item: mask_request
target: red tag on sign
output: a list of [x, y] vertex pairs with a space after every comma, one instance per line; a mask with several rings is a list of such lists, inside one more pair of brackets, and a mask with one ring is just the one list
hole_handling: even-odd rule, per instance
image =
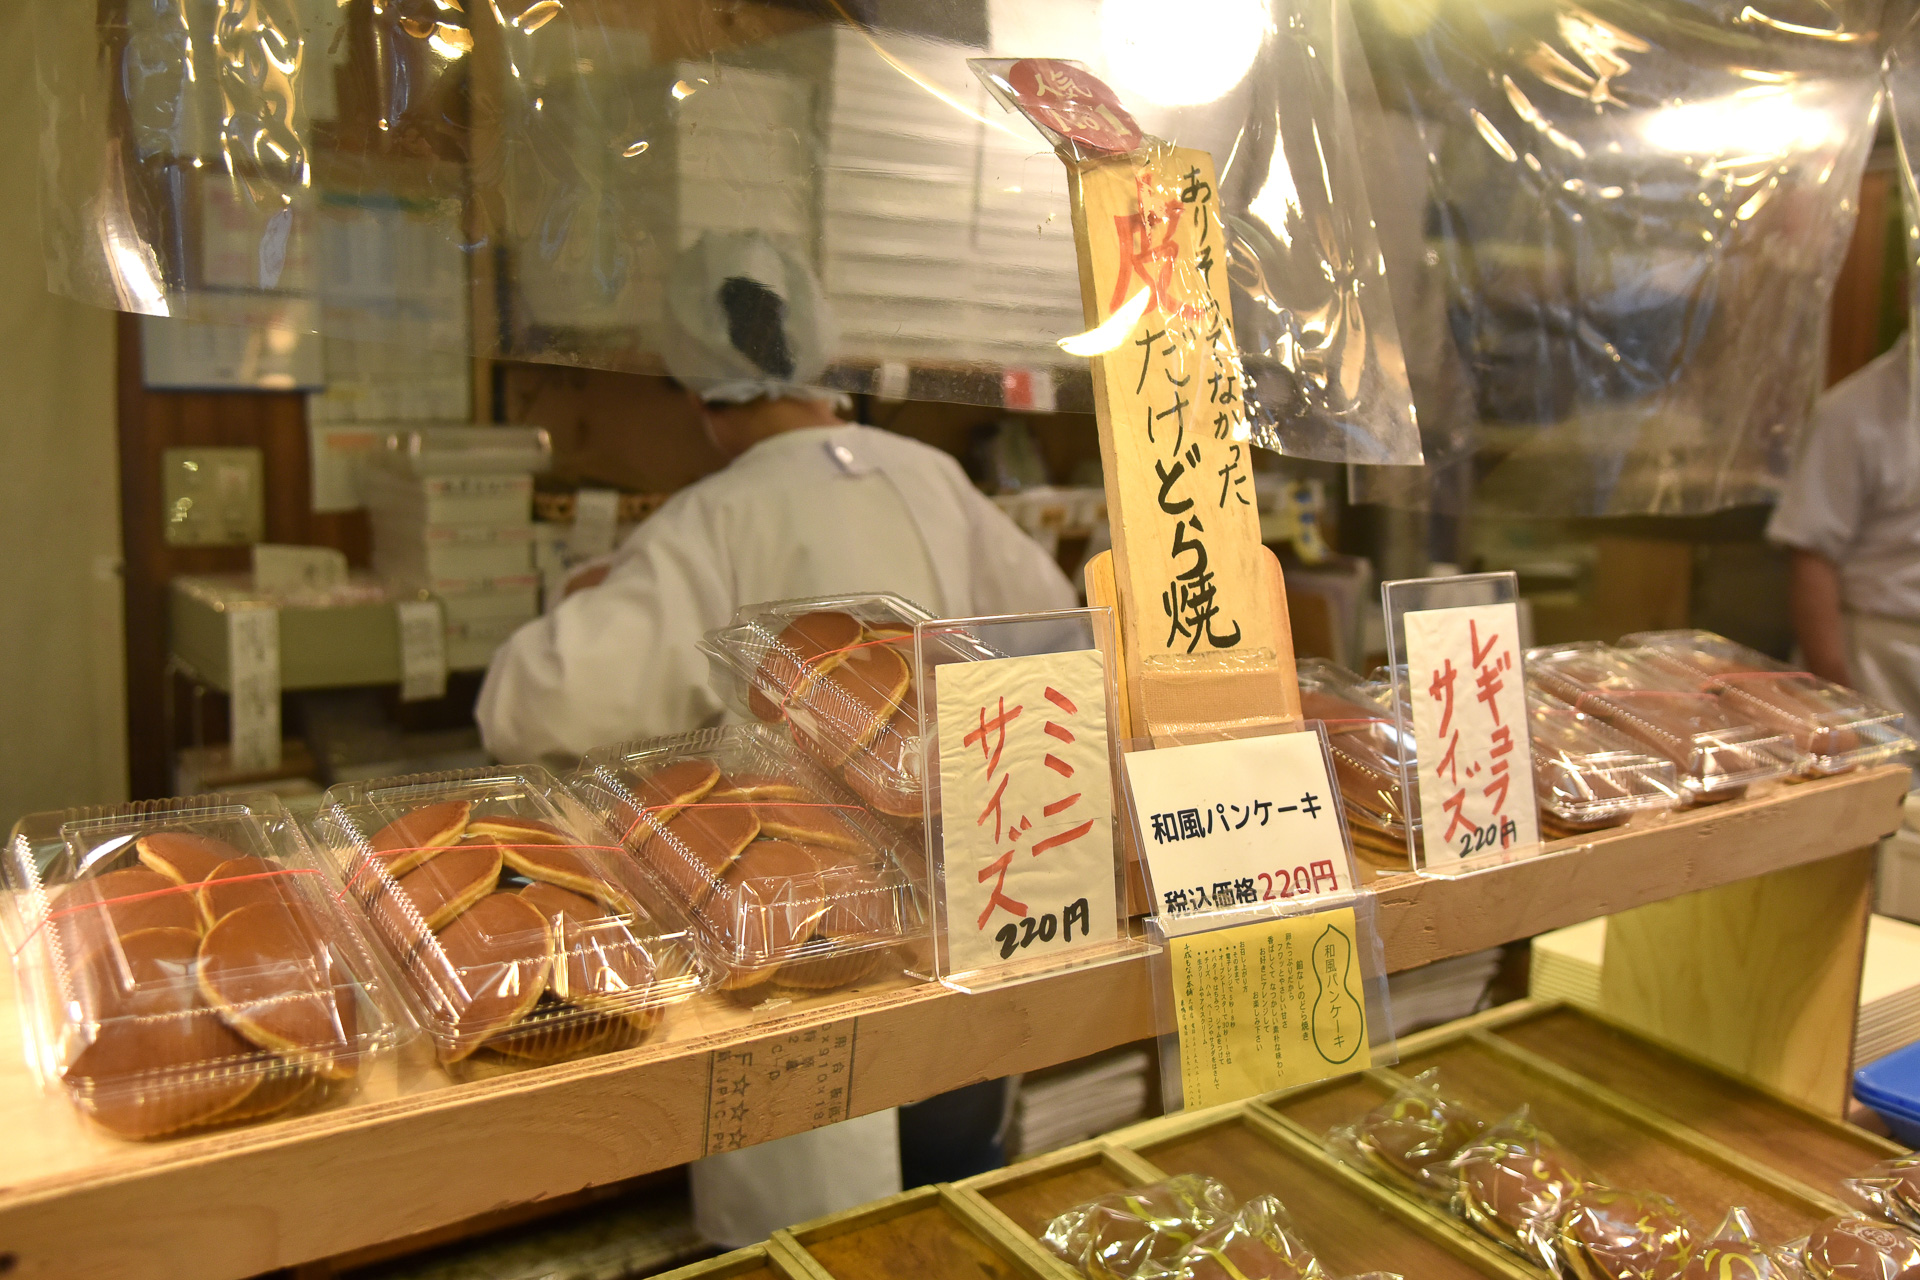
[[1006, 79], [1020, 109], [1037, 124], [1085, 149], [1115, 154], [1133, 152], [1142, 144], [1142, 131], [1108, 86], [1086, 69], [1064, 61], [1049, 59], [1024, 59], [1011, 66]]

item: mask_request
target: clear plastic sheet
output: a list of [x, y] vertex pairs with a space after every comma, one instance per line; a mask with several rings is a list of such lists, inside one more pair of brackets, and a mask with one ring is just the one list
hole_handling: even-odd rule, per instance
[[1910, 1155], [1882, 1162], [1860, 1176], [1847, 1180], [1845, 1186], [1852, 1197], [1884, 1219], [1912, 1230], [1920, 1230], [1920, 1155]]
[[1747, 1210], [1737, 1206], [1730, 1210], [1712, 1238], [1697, 1241], [1682, 1276], [1686, 1280], [1723, 1280], [1737, 1276], [1752, 1280], [1800, 1280], [1803, 1273], [1793, 1251], [1783, 1246], [1771, 1245], [1759, 1239]]
[[1920, 1275], [1920, 1237], [1902, 1228], [1859, 1216], [1839, 1216], [1824, 1221], [1809, 1234], [1801, 1253], [1804, 1268], [1811, 1280], [1916, 1280]]
[[1349, 1164], [1378, 1179], [1443, 1205], [1451, 1205], [1459, 1187], [1451, 1161], [1486, 1130], [1488, 1124], [1465, 1104], [1441, 1091], [1437, 1069], [1430, 1069], [1411, 1080], [1384, 1103], [1352, 1123], [1335, 1128], [1327, 1136], [1328, 1149]]
[[1552, 1237], [1535, 1240], [1542, 1262], [1573, 1280], [1679, 1280], [1692, 1252], [1697, 1227], [1668, 1196], [1646, 1192], [1624, 1192], [1604, 1187], [1591, 1186], [1574, 1198]]
[[1650, 754], [1633, 741], [1596, 718], [1570, 706], [1530, 683], [1527, 702], [1538, 801], [1546, 835], [1559, 836], [1625, 822], [1634, 812], [1678, 806], [1685, 799], [1672, 760]]
[[[1355, 8], [1384, 115], [1364, 126], [1379, 138], [1369, 176], [1384, 225], [1423, 227], [1426, 256], [1445, 291], [1398, 288], [1416, 383], [1438, 405], [1420, 404], [1429, 467], [1437, 489], [1470, 456], [1478, 474], [1476, 509], [1545, 515], [1683, 514], [1773, 498], [1824, 378], [1826, 304], [1851, 232], [1859, 181], [1879, 108], [1879, 4], [1776, 0], [1728, 6], [1701, 0], [1537, 0], [1491, 6], [1478, 0], [1356, 0]], [[1450, 419], [1449, 344], [1463, 362], [1471, 396], [1469, 431]], [[1395, 472], [1356, 472], [1356, 501], [1405, 499]], [[1385, 211], [1397, 198], [1419, 209]]]
[[1297, 664], [1303, 717], [1323, 722], [1357, 860], [1374, 868], [1407, 870], [1406, 837], [1407, 815], [1401, 778], [1402, 756], [1412, 747], [1398, 728], [1390, 706], [1391, 688], [1378, 682], [1366, 682], [1347, 670], [1321, 659], [1308, 659]]
[[231, 322], [236, 310], [268, 304], [284, 326], [412, 347], [658, 373], [672, 269], [703, 233], [752, 231], [807, 259], [838, 332], [824, 380], [840, 390], [874, 391], [884, 363], [906, 364], [912, 397], [1002, 404], [1003, 374], [1026, 371], [1063, 381], [1062, 406], [1086, 408], [1084, 365], [1055, 344], [1085, 328], [1064, 170], [1026, 123], [1000, 109], [967, 67], [971, 57], [1076, 59], [1111, 84], [1148, 134], [1213, 153], [1229, 227], [1233, 309], [1257, 401], [1256, 438], [1302, 456], [1338, 461], [1417, 463], [1420, 448], [1347, 98], [1357, 54], [1337, 0], [1234, 0], [1206, 23], [1179, 23], [1140, 1], [824, 3], [741, 8], [729, 1], [527, 0], [468, 6], [431, 0], [172, 0], [108, 11], [38, 0], [39, 73], [46, 109], [43, 170], [50, 283], [70, 296], [145, 314]]
[[1576, 1160], [1535, 1125], [1525, 1107], [1485, 1132], [1450, 1162], [1457, 1180], [1455, 1211], [1482, 1233], [1524, 1255], [1540, 1259], [1578, 1196], [1586, 1190], [1590, 1179]]

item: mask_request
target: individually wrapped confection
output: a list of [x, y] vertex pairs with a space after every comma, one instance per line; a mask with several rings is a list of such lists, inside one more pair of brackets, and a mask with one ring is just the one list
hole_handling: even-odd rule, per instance
[[[818, 598], [754, 605], [738, 611], [732, 624], [700, 642], [715, 669], [717, 685], [728, 691], [736, 709], [759, 721], [782, 725], [794, 740], [880, 814], [910, 821], [923, 816], [925, 784], [917, 688], [927, 674], [916, 670], [915, 624], [932, 618], [924, 609], [893, 595], [866, 595]], [[941, 638], [941, 661], [996, 656], [957, 634]]]
[[1732, 798], [1754, 783], [1791, 774], [1799, 765], [1800, 753], [1789, 735], [1756, 724], [1694, 678], [1649, 662], [1629, 652], [1595, 642], [1534, 649], [1526, 657], [1529, 675], [1538, 687], [1571, 707], [1600, 720], [1649, 751], [1675, 763], [1681, 788], [1694, 800]]
[[1092, 1280], [1139, 1280], [1143, 1277], [1175, 1274], [1183, 1252], [1208, 1233], [1233, 1221], [1233, 1198], [1222, 1182], [1189, 1173], [1159, 1183], [1102, 1196], [1059, 1214], [1046, 1227], [1041, 1237], [1047, 1247]]
[[631, 866], [615, 838], [542, 769], [530, 766], [477, 770], [338, 786], [328, 791], [314, 831], [338, 861], [350, 892], [397, 972], [442, 1063], [466, 1069], [481, 1063], [531, 1065], [637, 1045], [656, 1030], [669, 1007], [706, 987], [680, 922]]
[[411, 1030], [337, 885], [276, 798], [269, 795], [234, 795], [30, 815], [15, 825], [8, 848], [9, 922], [33, 1065], [45, 1085], [62, 1091], [97, 1127], [122, 1138], [150, 1139], [308, 1110], [347, 1094], [371, 1061], [391, 1051]]
[[1791, 667], [1719, 635], [1698, 629], [1630, 634], [1621, 643], [1637, 656], [1697, 682], [1718, 694], [1733, 715], [1789, 737], [1803, 757], [1803, 771], [1816, 775], [1827, 775], [1889, 760], [1915, 748], [1902, 712], [1873, 703], [1851, 689]]
[[900, 858], [918, 851], [911, 837], [872, 816], [860, 802], [792, 746], [776, 725], [742, 725], [591, 753], [573, 784], [576, 793], [607, 820], [648, 879], [686, 915], [696, 942], [715, 968], [721, 989], [753, 993], [772, 986], [812, 991], [836, 988], [900, 969], [900, 947], [925, 935], [922, 911]]
[[1686, 798], [1673, 760], [1653, 754], [1604, 722], [1552, 696], [1530, 678], [1528, 690], [1528, 712], [1537, 796], [1545, 832], [1555, 836], [1621, 823], [1636, 812], [1674, 807]]
[[1685, 1213], [1669, 1197], [1649, 1192], [1630, 1192], [1590, 1185], [1569, 1202], [1553, 1236], [1538, 1236], [1531, 1242], [1544, 1266], [1563, 1273], [1571, 1280], [1679, 1280], [1690, 1257], [1697, 1229]]
[[1329, 1149], [1349, 1163], [1379, 1179], [1433, 1201], [1451, 1205], [1458, 1189], [1458, 1179], [1451, 1163], [1455, 1157], [1486, 1130], [1486, 1122], [1465, 1105], [1441, 1092], [1437, 1070], [1428, 1070], [1407, 1084], [1381, 1105], [1349, 1124], [1340, 1126], [1327, 1135]]
[[1783, 1246], [1769, 1245], [1759, 1239], [1746, 1210], [1736, 1206], [1728, 1214], [1711, 1239], [1696, 1241], [1681, 1274], [1681, 1280], [1801, 1280], [1801, 1267], [1793, 1251]]
[[1920, 1231], [1920, 1154], [1911, 1154], [1880, 1163], [1864, 1174], [1848, 1180], [1844, 1184], [1849, 1193], [1877, 1216], [1914, 1231]]
[[1303, 718], [1323, 722], [1356, 855], [1377, 866], [1407, 869], [1407, 813], [1400, 772], [1402, 753], [1411, 751], [1411, 742], [1404, 743], [1394, 720], [1386, 687], [1365, 681], [1339, 666], [1320, 659], [1308, 659], [1297, 665]]
[[1319, 1261], [1294, 1230], [1283, 1204], [1270, 1194], [1250, 1200], [1229, 1219], [1194, 1239], [1175, 1259], [1174, 1273], [1184, 1280], [1325, 1280], [1325, 1273]]
[[1533, 1123], [1525, 1108], [1484, 1132], [1450, 1162], [1457, 1181], [1455, 1211], [1487, 1236], [1529, 1257], [1541, 1257], [1574, 1200], [1586, 1190], [1588, 1180], [1573, 1158]]
[[1859, 1216], [1839, 1216], [1824, 1221], [1810, 1233], [1801, 1250], [1802, 1265], [1811, 1280], [1920, 1280], [1920, 1236], [1894, 1225]]

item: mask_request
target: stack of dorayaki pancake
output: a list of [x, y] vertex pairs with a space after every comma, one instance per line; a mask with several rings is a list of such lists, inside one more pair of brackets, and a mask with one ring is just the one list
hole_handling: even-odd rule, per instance
[[138, 864], [76, 880], [51, 892], [45, 926], [64, 974], [65, 1015], [82, 1045], [66, 1064], [62, 1080], [77, 1104], [102, 1127], [124, 1138], [156, 1138], [184, 1130], [264, 1118], [313, 1100], [331, 1084], [356, 1075], [361, 1041], [357, 985], [342, 962], [337, 935], [315, 895], [295, 882], [301, 871], [246, 853], [228, 842], [188, 831], [155, 829], [133, 840]]
[[1323, 721], [1356, 858], [1381, 869], [1406, 870], [1408, 863], [1405, 829], [1405, 810], [1397, 757], [1397, 733], [1391, 716], [1380, 709], [1302, 684], [1302, 714], [1305, 719]]
[[685, 909], [716, 964], [721, 988], [741, 992], [771, 983], [803, 989], [827, 989], [862, 979], [879, 967], [890, 944], [903, 940], [898, 873], [850, 814], [858, 805], [804, 784], [798, 771], [742, 768], [726, 772], [711, 758], [682, 758], [650, 769], [628, 782], [619, 812], [628, 843], [647, 872]]
[[748, 696], [748, 709], [762, 721], [788, 723], [796, 741], [835, 772], [873, 809], [892, 818], [913, 819], [923, 815], [919, 757], [920, 727], [914, 668], [914, 639], [911, 626], [866, 623], [846, 612], [819, 611], [802, 614], [786, 625], [759, 657]]
[[476, 815], [474, 802], [462, 799], [420, 804], [377, 830], [355, 860], [348, 882], [424, 1009], [441, 1061], [450, 1064], [466, 1060], [483, 1048], [515, 1059], [540, 1062], [631, 1045], [653, 1030], [662, 1013], [653, 992], [661, 965], [676, 963], [654, 939], [645, 913], [610, 858], [552, 822], [502, 811]]

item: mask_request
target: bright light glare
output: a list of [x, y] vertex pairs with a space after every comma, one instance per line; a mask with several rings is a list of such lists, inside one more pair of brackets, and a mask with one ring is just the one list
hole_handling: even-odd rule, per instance
[[1660, 109], [1649, 116], [1641, 129], [1650, 144], [1675, 154], [1703, 157], [1739, 156], [1744, 158], [1783, 156], [1820, 147], [1832, 139], [1836, 124], [1828, 112], [1796, 100], [1792, 93], [1768, 90]]
[[1162, 106], [1196, 105], [1213, 102], [1238, 85], [1247, 74], [1272, 24], [1266, 0], [1186, 0], [1173, 11], [1160, 0], [1102, 0], [1100, 20], [1103, 47], [1113, 81], [1124, 103], [1132, 95]]
[[1151, 291], [1143, 287], [1124, 303], [1104, 322], [1092, 330], [1057, 340], [1057, 345], [1068, 354], [1088, 357], [1105, 354], [1116, 349], [1130, 337], [1151, 299]]

